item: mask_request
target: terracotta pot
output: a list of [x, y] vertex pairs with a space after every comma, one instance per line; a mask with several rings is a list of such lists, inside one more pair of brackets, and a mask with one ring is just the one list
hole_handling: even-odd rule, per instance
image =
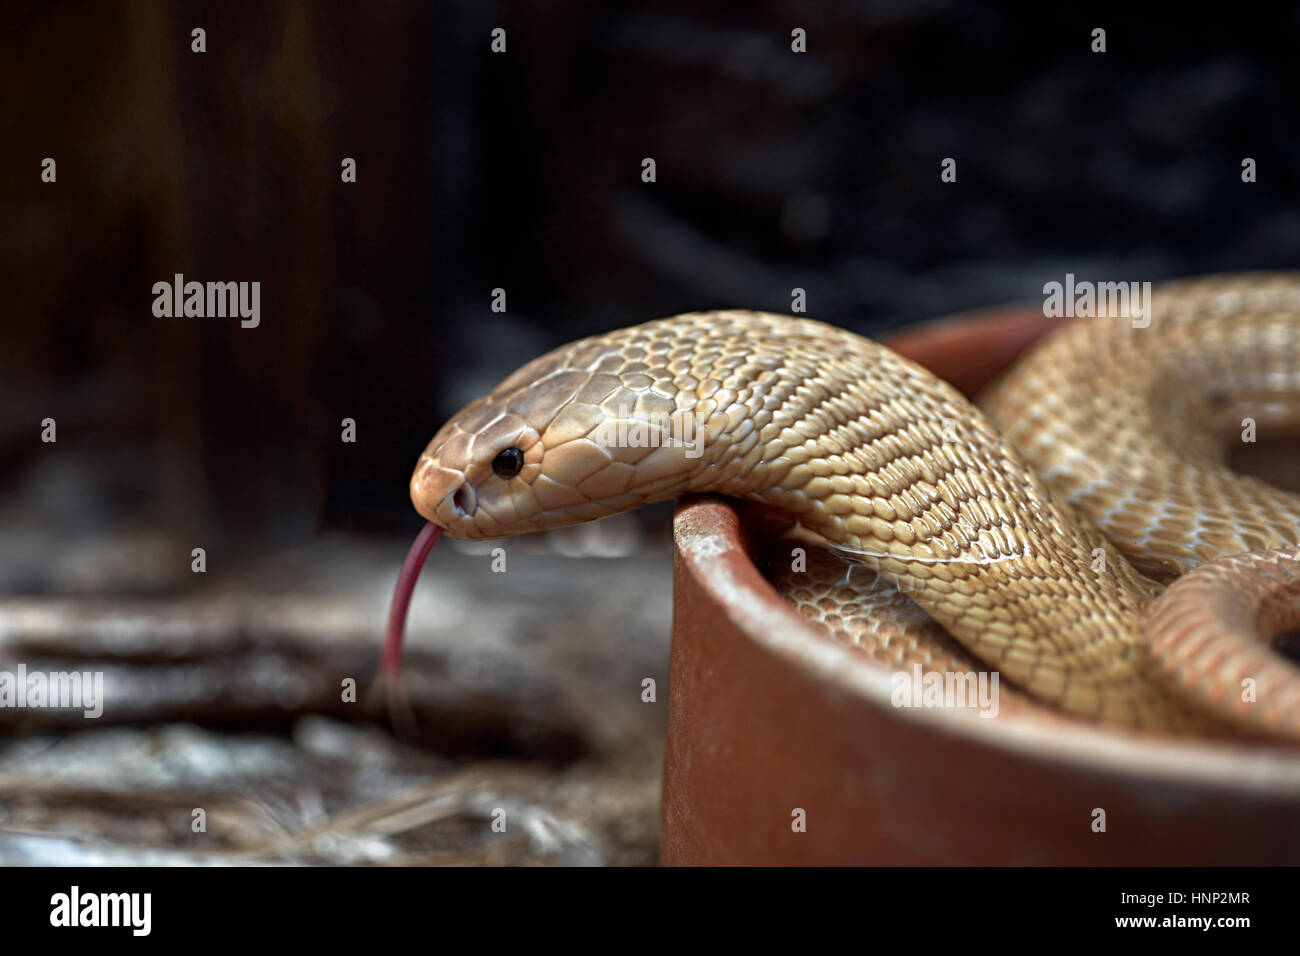
[[[706, 497], [681, 502], [675, 518], [675, 600], [668, 738], [662, 809], [661, 859], [666, 864], [1081, 864], [1158, 865], [1300, 863], [1300, 754], [1259, 746], [1162, 741], [1131, 732], [1095, 728], [1028, 707], [984, 721], [954, 711], [892, 707], [888, 672], [803, 621], [776, 593], [752, 563], [738, 512], [726, 499]], [[926, 324], [894, 337], [888, 344], [973, 394], [1051, 326], [1037, 307], [1004, 310]], [[1105, 812], [1105, 832], [1096, 832], [1097, 809]], [[806, 821], [804, 833], [792, 826], [801, 810]]]

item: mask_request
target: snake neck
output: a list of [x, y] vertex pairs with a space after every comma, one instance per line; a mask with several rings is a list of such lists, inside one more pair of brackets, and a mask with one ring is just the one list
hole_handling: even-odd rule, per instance
[[1059, 501], [969, 401], [926, 371], [876, 343], [836, 330], [826, 339], [805, 337], [787, 351], [767, 391], [770, 415], [738, 433], [710, 435], [711, 454], [695, 488], [753, 500], [796, 521], [896, 585], [977, 656], [1031, 694], [1076, 713], [1133, 724], [1165, 722], [1180, 711], [1162, 689], [1151, 686], [1141, 635], [1145, 613], [1156, 591], [1098, 530]]

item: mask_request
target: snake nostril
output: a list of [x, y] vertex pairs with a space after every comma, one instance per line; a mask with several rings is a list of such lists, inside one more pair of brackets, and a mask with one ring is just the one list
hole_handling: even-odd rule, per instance
[[1273, 636], [1271, 643], [1275, 651], [1293, 662], [1300, 663], [1300, 628], [1294, 628], [1279, 632]]
[[464, 485], [462, 484], [454, 493], [452, 497], [452, 504], [454, 509], [462, 515], [468, 515], [469, 511], [468, 502], [468, 496]]

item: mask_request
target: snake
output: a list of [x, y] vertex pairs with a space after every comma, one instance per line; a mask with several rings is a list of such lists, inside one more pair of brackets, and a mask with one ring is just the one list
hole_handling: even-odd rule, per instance
[[1231, 446], [1260, 433], [1287, 434], [1300, 422], [1300, 273], [1232, 273], [1165, 282], [1152, 290], [1143, 322], [1119, 308], [1062, 323], [1027, 352], [975, 403], [922, 366], [859, 334], [809, 318], [735, 309], [686, 313], [579, 339], [527, 363], [444, 423], [420, 455], [408, 485], [412, 504], [427, 523], [408, 556], [390, 614], [384, 666], [396, 667], [413, 579], [439, 534], [476, 541], [588, 522], [654, 502], [707, 493], [737, 499], [773, 528], [777, 557], [811, 546], [813, 561], [779, 561], [772, 583], [806, 618], [886, 664], [918, 660], [943, 669], [988, 668], [1032, 703], [1085, 721], [1155, 733], [1300, 741], [1300, 668], [1274, 647], [1275, 638], [1300, 624], [1300, 495], [1232, 469]]

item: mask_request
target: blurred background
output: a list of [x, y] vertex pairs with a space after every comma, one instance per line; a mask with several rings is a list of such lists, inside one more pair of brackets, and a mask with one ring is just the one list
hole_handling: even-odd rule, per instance
[[[1079, 13], [931, 0], [824, 3], [399, 1], [382, 4], [238, 3], [10, 3], [0, 51], [0, 639], [0, 667], [105, 670], [108, 701], [99, 722], [54, 711], [0, 711], [0, 863], [279, 860], [318, 862], [653, 862], [671, 594], [668, 509], [511, 544], [505, 579], [492, 574], [486, 550], [446, 543], [435, 552], [412, 613], [410, 690], [420, 730], [396, 740], [373, 697], [340, 701], [341, 678], [369, 685], [395, 572], [419, 523], [405, 491], [417, 455], [444, 419], [528, 359], [571, 338], [682, 311], [728, 307], [790, 312], [792, 288], [805, 289], [809, 315], [870, 334], [954, 312], [1037, 298], [1063, 274], [1144, 280], [1232, 269], [1295, 268], [1300, 239], [1300, 130], [1294, 53], [1300, 12], [1249, 17], [1230, 9], [1169, 17], [1098, 3]], [[260, 281], [262, 320], [154, 317], [152, 285], [179, 274], [196, 281]], [[526, 822], [502, 841], [484, 823], [500, 805]], [[645, 676], [659, 680], [658, 704], [639, 698]], [[1258, 182], [1242, 183], [1242, 158], [1257, 160]], [[943, 158], [957, 160], [957, 182], [940, 182]], [[41, 182], [43, 158], [57, 160], [57, 182]], [[793, 29], [806, 30], [807, 53], [791, 52]], [[356, 183], [341, 182], [343, 159], [356, 159]], [[206, 832], [191, 826], [196, 807], [210, 808]], [[1106, 53], [1090, 52], [1096, 27], [1106, 29]], [[57, 422], [57, 443], [40, 440], [45, 418]], [[206, 53], [192, 52], [192, 29], [205, 30]], [[343, 418], [356, 421], [356, 442], [341, 441]], [[206, 550], [206, 572], [191, 570], [194, 547]], [[643, 159], [655, 159], [656, 182], [642, 182]]]

